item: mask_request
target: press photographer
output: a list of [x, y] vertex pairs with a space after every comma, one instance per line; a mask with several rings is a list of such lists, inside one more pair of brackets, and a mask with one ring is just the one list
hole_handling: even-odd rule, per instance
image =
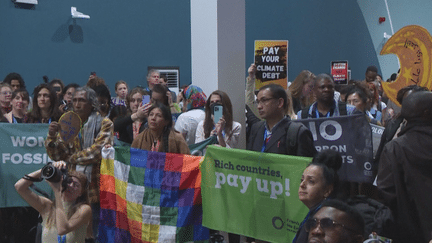
[[[15, 184], [15, 188], [20, 195], [28, 204], [39, 212], [43, 219], [42, 226], [42, 242], [85, 242], [86, 230], [89, 223], [92, 217], [91, 209], [89, 205], [88, 192], [88, 183], [87, 178], [83, 173], [75, 171], [66, 171], [66, 162], [60, 161], [49, 164], [38, 170], [24, 176]], [[28, 188], [35, 182], [40, 182], [45, 178], [54, 193], [54, 200], [49, 199], [38, 195]]]

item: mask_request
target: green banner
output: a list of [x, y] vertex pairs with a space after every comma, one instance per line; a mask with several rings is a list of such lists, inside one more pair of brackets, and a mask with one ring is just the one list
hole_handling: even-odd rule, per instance
[[[48, 130], [48, 124], [18, 124], [0, 123], [0, 151], [1, 155], [0, 172], [0, 208], [5, 207], [11, 207], [28, 206], [28, 204], [19, 196], [14, 187], [14, 184], [24, 175], [34, 171], [43, 167], [47, 162], [51, 161], [46, 153], [44, 143]], [[50, 193], [51, 191], [47, 183], [42, 182], [40, 183], [35, 183], [35, 185], [46, 192]]]
[[308, 208], [298, 199], [298, 190], [302, 174], [311, 158], [248, 151], [244, 150], [222, 148], [215, 146], [209, 146], [201, 166], [202, 176], [203, 225], [211, 229], [219, 230], [234, 233], [272, 242], [292, 242], [300, 224], [308, 212]]

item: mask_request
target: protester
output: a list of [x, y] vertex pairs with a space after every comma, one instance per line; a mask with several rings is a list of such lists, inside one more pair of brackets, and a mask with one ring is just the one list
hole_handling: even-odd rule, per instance
[[172, 127], [172, 119], [171, 114], [168, 107], [161, 103], [157, 102], [152, 104], [151, 108], [149, 109], [148, 122], [148, 127], [133, 140], [131, 147], [150, 151], [154, 151], [172, 153], [186, 154], [190, 154], [190, 151], [186, 142], [181, 134], [175, 131]]
[[[167, 87], [168, 88], [169, 88], [168, 85], [168, 79], [166, 75], [160, 75], [159, 82], [159, 83]], [[172, 102], [175, 103], [177, 102], [177, 94], [174, 92], [169, 90], [171, 97]]]
[[[287, 117], [285, 115], [288, 104], [288, 100], [286, 92], [281, 86], [274, 84], [270, 84], [260, 88], [258, 93], [257, 100], [259, 115], [266, 121], [260, 121], [252, 125], [251, 132], [247, 146], [247, 150], [293, 155], [311, 157], [316, 153], [314, 146], [311, 132], [303, 125], [292, 121]], [[292, 125], [293, 129], [289, 130]], [[297, 135], [294, 137], [291, 135]]]
[[380, 158], [377, 180], [377, 186], [385, 202], [393, 212], [397, 225], [397, 230], [393, 238], [395, 243], [402, 242], [426, 242], [430, 239], [432, 230], [432, 211], [430, 205], [432, 205], [432, 176], [430, 172], [432, 171], [432, 150], [430, 149], [432, 145], [432, 93], [428, 91], [420, 91], [408, 96], [403, 99], [401, 114], [407, 122], [398, 134], [398, 137], [389, 142], [385, 146]]
[[197, 126], [200, 121], [204, 120], [205, 116], [204, 108], [206, 101], [207, 97], [206, 96], [200, 87], [194, 85], [190, 85], [182, 91], [183, 100], [183, 108], [185, 112], [180, 115], [177, 120], [175, 124], [175, 129], [182, 134], [186, 141], [188, 145], [195, 144], [195, 138]]
[[[288, 105], [288, 100], [286, 91], [279, 85], [273, 84], [263, 86], [259, 89], [256, 102], [260, 117], [265, 121], [257, 121], [251, 125], [251, 130], [247, 145], [247, 150], [281, 154], [311, 157], [315, 155], [316, 151], [313, 142], [312, 134], [303, 124], [291, 121], [291, 118], [285, 116]], [[234, 242], [239, 242], [240, 238], [234, 239], [233, 237]], [[248, 243], [253, 240], [248, 238]]]
[[371, 114], [378, 120], [379, 117], [384, 117], [386, 113], [386, 109], [387, 107], [385, 103], [381, 101], [381, 98], [379, 94], [378, 87], [376, 82], [369, 82], [368, 85], [372, 100], [371, 101]]
[[62, 96], [63, 94], [63, 100], [60, 105], [59, 108], [60, 111], [64, 112], [68, 111], [72, 109], [72, 99], [76, 88], [80, 87], [79, 85], [75, 83], [71, 83], [64, 88], [63, 91]]
[[117, 96], [112, 98], [111, 100], [112, 106], [121, 105], [126, 106], [126, 98], [128, 94], [128, 87], [126, 82], [122, 80], [119, 81], [115, 83], [115, 92]]
[[307, 220], [304, 226], [307, 232], [309, 232], [308, 239], [309, 243], [325, 242], [326, 243], [362, 243], [364, 239], [364, 220], [357, 210], [342, 202], [337, 200], [327, 200], [311, 219]]
[[96, 92], [97, 100], [98, 98], [99, 107], [99, 111], [102, 117], [108, 117], [111, 109], [111, 96], [108, 87], [105, 85], [99, 85], [94, 87], [94, 91]]
[[[68, 172], [69, 178], [66, 182], [66, 188], [63, 187], [62, 180], [58, 182], [50, 182], [48, 179], [47, 182], [53, 190], [55, 199], [53, 200], [38, 195], [28, 188], [35, 182], [41, 181], [42, 170], [40, 169], [24, 176], [15, 185], [16, 190], [27, 203], [39, 212], [43, 219], [42, 224], [43, 228], [42, 233], [42, 242], [85, 242], [86, 230], [91, 219], [92, 212], [88, 202], [87, 183], [87, 178], [83, 173], [72, 171]], [[61, 169], [66, 167], [66, 163], [60, 161], [52, 164], [57, 168]]]
[[378, 76], [378, 71], [377, 67], [372, 65], [372, 66], [367, 67], [365, 74], [365, 78], [364, 82], [368, 83], [375, 82], [376, 80], [377, 74]]
[[6, 114], [10, 112], [12, 108], [11, 105], [12, 88], [9, 84], [5, 83], [0, 83], [0, 108], [3, 114]]
[[159, 84], [155, 84], [153, 87], [151, 95], [151, 101], [152, 103], [156, 102], [160, 102], [164, 104], [165, 106], [169, 107], [172, 114], [176, 114], [181, 113], [181, 108], [175, 103], [173, 103], [170, 91], [169, 90], [165, 85]]
[[313, 84], [314, 84], [313, 80], [316, 76], [308, 70], [303, 70], [294, 80], [288, 88], [292, 95], [293, 105], [294, 112], [297, 113], [301, 110], [310, 106], [314, 102], [313, 89]]
[[35, 87], [34, 92], [33, 103], [33, 108], [29, 116], [29, 123], [50, 123], [54, 121], [58, 121], [60, 117], [61, 113], [59, 110], [57, 103], [57, 97], [56, 93], [52, 88], [52, 87], [45, 83], [43, 83]]
[[14, 91], [18, 89], [26, 89], [26, 86], [24, 81], [22, 77], [19, 73], [11, 72], [13, 73], [9, 73], [3, 80], [3, 82], [8, 84], [11, 85], [12, 91]]
[[[234, 148], [237, 146], [241, 130], [241, 124], [233, 120], [233, 114], [232, 105], [229, 97], [224, 91], [217, 90], [212, 92], [206, 102], [205, 107], [205, 119], [199, 122], [197, 127], [196, 134], [195, 143], [198, 143], [204, 140], [213, 135], [217, 136], [219, 146], [230, 148]], [[214, 118], [213, 109], [215, 105], [221, 105], [223, 110], [223, 117], [215, 124]]]
[[316, 118], [325, 117], [335, 117], [352, 114], [354, 107], [341, 102], [337, 99], [334, 98], [335, 86], [333, 78], [327, 74], [318, 74], [314, 79], [313, 90], [316, 101], [312, 105], [307, 108], [300, 110], [297, 115], [298, 119]]
[[134, 139], [143, 131], [147, 122], [148, 110], [150, 108], [150, 104], [142, 105], [143, 96], [146, 95], [150, 96], [149, 93], [140, 87], [135, 87], [137, 88], [133, 88], [127, 97], [126, 102], [128, 109], [128, 114], [123, 117], [119, 117], [114, 123], [114, 131], [118, 133], [118, 137], [120, 141], [131, 144]]
[[322, 205], [327, 199], [335, 197], [338, 187], [339, 182], [338, 171], [342, 164], [342, 157], [337, 151], [331, 150], [324, 150], [316, 155], [304, 171], [302, 176], [298, 194], [299, 198], [308, 208], [309, 212], [301, 224], [293, 243], [304, 243], [308, 242], [308, 234], [304, 225], [322, 206]]
[[88, 233], [89, 237], [97, 237], [97, 228], [99, 224], [99, 192], [101, 153], [102, 147], [107, 144], [112, 145], [113, 137], [113, 123], [107, 118], [102, 117], [98, 112], [99, 106], [95, 91], [88, 87], [81, 87], [76, 89], [73, 98], [73, 110], [80, 118], [83, 123], [79, 136], [67, 143], [60, 138], [60, 124], [56, 122], [51, 122], [48, 131], [48, 135], [45, 141], [45, 145], [48, 155], [52, 160], [57, 161], [62, 160], [67, 162], [68, 169], [72, 171], [84, 171], [90, 182], [89, 195], [93, 213], [93, 232]]
[[53, 79], [49, 84], [55, 91], [57, 96], [57, 100], [60, 101], [63, 99], [62, 94], [63, 94], [64, 84], [62, 80], [58, 79]]
[[[404, 119], [399, 112], [389, 121], [388, 121], [382, 134], [379, 146], [376, 153], [374, 161], [378, 166], [380, 157], [385, 145], [394, 138], [398, 136], [397, 133], [401, 130], [401, 125], [404, 121]], [[422, 87], [415, 85], [410, 85], [400, 89], [397, 93], [396, 99], [400, 105], [402, 105], [403, 99], [415, 92], [424, 91], [428, 91], [428, 88]]]
[[29, 103], [29, 96], [28, 92], [24, 89], [16, 89], [12, 94], [12, 99], [11, 103], [12, 107], [12, 111], [4, 115], [4, 119], [1, 119], [0, 121], [5, 121], [11, 123], [27, 123], [28, 119], [27, 115], [27, 111]]
[[366, 87], [361, 83], [356, 83], [356, 84], [348, 86], [349, 88], [346, 93], [344, 102], [355, 107], [357, 110], [363, 112], [366, 116], [369, 122], [377, 125], [381, 125], [382, 121], [382, 116], [381, 112], [377, 111], [373, 108], [371, 108], [371, 102], [372, 98]]
[[152, 69], [148, 71], [147, 78], [147, 86], [146, 91], [151, 93], [153, 86], [159, 83], [160, 73], [159, 71], [155, 69]]

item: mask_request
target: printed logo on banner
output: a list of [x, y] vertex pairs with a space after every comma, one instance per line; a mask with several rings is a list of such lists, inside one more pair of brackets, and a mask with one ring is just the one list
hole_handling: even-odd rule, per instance
[[222, 148], [214, 146], [209, 146], [201, 167], [202, 175], [203, 225], [213, 229], [244, 235], [271, 242], [291, 242], [299, 228], [300, 224], [309, 210], [298, 198], [298, 190], [303, 171], [312, 158], [265, 153], [243, 150]]
[[345, 181], [360, 182], [367, 182], [372, 183], [374, 180], [372, 168], [373, 168], [373, 157], [372, 134], [371, 126], [363, 114], [356, 115], [328, 118], [323, 118], [303, 120], [297, 120], [308, 127], [312, 133], [316, 150], [319, 151], [330, 149], [340, 152], [343, 160], [343, 164], [339, 172], [340, 179]]

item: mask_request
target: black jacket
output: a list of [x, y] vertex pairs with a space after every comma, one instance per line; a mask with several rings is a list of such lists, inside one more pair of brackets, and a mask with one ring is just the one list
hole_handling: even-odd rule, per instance
[[[272, 136], [268, 142], [264, 151], [264, 152], [282, 154], [300, 156], [309, 157], [313, 157], [316, 153], [316, 151], [313, 142], [313, 138], [311, 133], [305, 125], [299, 123], [299, 128], [297, 134], [296, 142], [294, 147], [288, 145], [287, 143], [294, 138], [287, 138], [287, 133], [289, 126], [295, 122], [289, 119], [291, 118], [285, 117], [280, 122], [277, 126], [272, 132]], [[257, 151], [261, 151], [264, 141], [265, 121], [261, 121], [252, 125], [249, 140], [247, 146], [247, 150]]]

